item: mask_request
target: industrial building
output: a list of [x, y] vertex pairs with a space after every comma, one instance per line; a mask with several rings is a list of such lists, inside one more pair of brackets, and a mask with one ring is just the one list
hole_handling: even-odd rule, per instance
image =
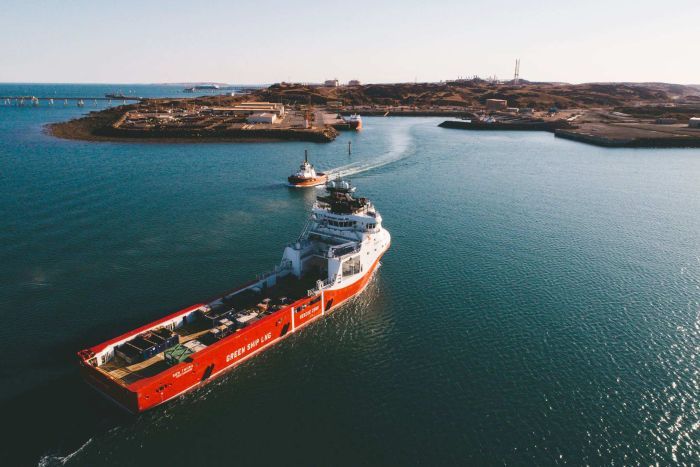
[[659, 118], [658, 118], [654, 121], [658, 124], [674, 124], [678, 123], [676, 118], [662, 117]]
[[237, 106], [234, 107], [241, 110], [246, 109], [254, 109], [255, 111], [273, 113], [282, 118], [285, 114], [285, 110], [284, 105], [280, 103], [262, 102], [256, 102], [253, 101], [249, 102], [244, 102]]
[[700, 117], [691, 117], [689, 120], [688, 126], [691, 128], [700, 128]]
[[494, 111], [505, 110], [509, 107], [508, 106], [507, 100], [499, 99], [487, 99], [486, 102], [486, 109], [490, 111]]
[[338, 87], [339, 85], [339, 80], [337, 79], [333, 79], [331, 80], [327, 80], [324, 82], [324, 86], [329, 87]]
[[248, 116], [246, 120], [249, 123], [261, 123], [272, 124], [276, 123], [278, 119], [276, 113], [262, 112], [257, 112]]
[[280, 103], [260, 102], [244, 102], [238, 105], [227, 107], [212, 107], [206, 110], [206, 113], [216, 115], [243, 116], [247, 116], [256, 113], [270, 113], [274, 114], [279, 118], [283, 118], [285, 114], [285, 110], [284, 105]]
[[361, 82], [358, 80], [350, 80], [348, 83], [349, 86], [357, 86], [361, 85]]

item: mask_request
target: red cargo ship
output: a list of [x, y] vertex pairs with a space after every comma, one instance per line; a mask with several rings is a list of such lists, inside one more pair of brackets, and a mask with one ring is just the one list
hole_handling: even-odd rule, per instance
[[145, 411], [204, 384], [290, 334], [338, 308], [342, 303], [361, 292], [368, 284], [391, 240], [389, 232], [382, 227], [382, 218], [369, 199], [353, 197], [354, 189], [348, 181], [340, 180], [326, 183], [327, 195], [318, 197], [307, 225], [297, 241], [285, 247], [280, 266], [236, 290], [206, 303], [198, 303], [78, 353], [81, 372], [86, 382], [123, 408], [133, 413]]

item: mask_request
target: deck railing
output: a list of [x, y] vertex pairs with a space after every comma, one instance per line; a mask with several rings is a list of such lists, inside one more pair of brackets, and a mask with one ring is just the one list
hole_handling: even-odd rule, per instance
[[266, 279], [281, 272], [287, 271], [292, 269], [292, 262], [289, 260], [284, 260], [278, 265], [274, 266], [272, 270], [257, 274], [256, 279], [257, 281], [261, 281]]
[[310, 296], [316, 295], [326, 288], [330, 287], [335, 283], [337, 278], [337, 274], [330, 279], [320, 280], [316, 281], [316, 287], [311, 289], [307, 290], [307, 295]]

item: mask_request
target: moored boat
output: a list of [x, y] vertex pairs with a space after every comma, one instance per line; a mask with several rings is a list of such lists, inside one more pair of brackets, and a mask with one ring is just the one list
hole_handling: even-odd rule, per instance
[[305, 149], [305, 160], [300, 166], [299, 171], [289, 176], [288, 180], [290, 187], [309, 187], [321, 185], [327, 182], [328, 178], [327, 174], [320, 172], [316, 172], [314, 166], [308, 162], [308, 153]]
[[345, 122], [349, 125], [351, 129], [358, 130], [362, 129], [362, 119], [360, 115], [358, 114], [353, 114], [343, 118]]
[[253, 281], [212, 300], [198, 303], [102, 343], [78, 352], [81, 373], [88, 384], [126, 410], [136, 413], [150, 409], [204, 384], [287, 336], [335, 310], [346, 301], [363, 291], [380, 265], [380, 260], [389, 247], [391, 239], [389, 232], [383, 228], [381, 216], [369, 199], [353, 197], [354, 188], [347, 180], [328, 181], [326, 195], [318, 197], [307, 225], [297, 240], [285, 248], [280, 264], [272, 271], [261, 275]]

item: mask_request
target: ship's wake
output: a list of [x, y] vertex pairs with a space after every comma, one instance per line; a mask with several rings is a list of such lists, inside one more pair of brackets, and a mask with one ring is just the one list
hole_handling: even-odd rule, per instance
[[94, 440], [90, 437], [86, 442], [73, 452], [65, 456], [51, 455], [46, 455], [41, 458], [38, 463], [39, 467], [61, 466], [65, 465], [73, 458], [86, 448]]
[[326, 171], [330, 178], [348, 177], [375, 170], [388, 165], [399, 161], [409, 156], [412, 138], [409, 126], [400, 130], [391, 133], [391, 142], [389, 147], [386, 151], [371, 159], [366, 161], [360, 161], [337, 167]]

